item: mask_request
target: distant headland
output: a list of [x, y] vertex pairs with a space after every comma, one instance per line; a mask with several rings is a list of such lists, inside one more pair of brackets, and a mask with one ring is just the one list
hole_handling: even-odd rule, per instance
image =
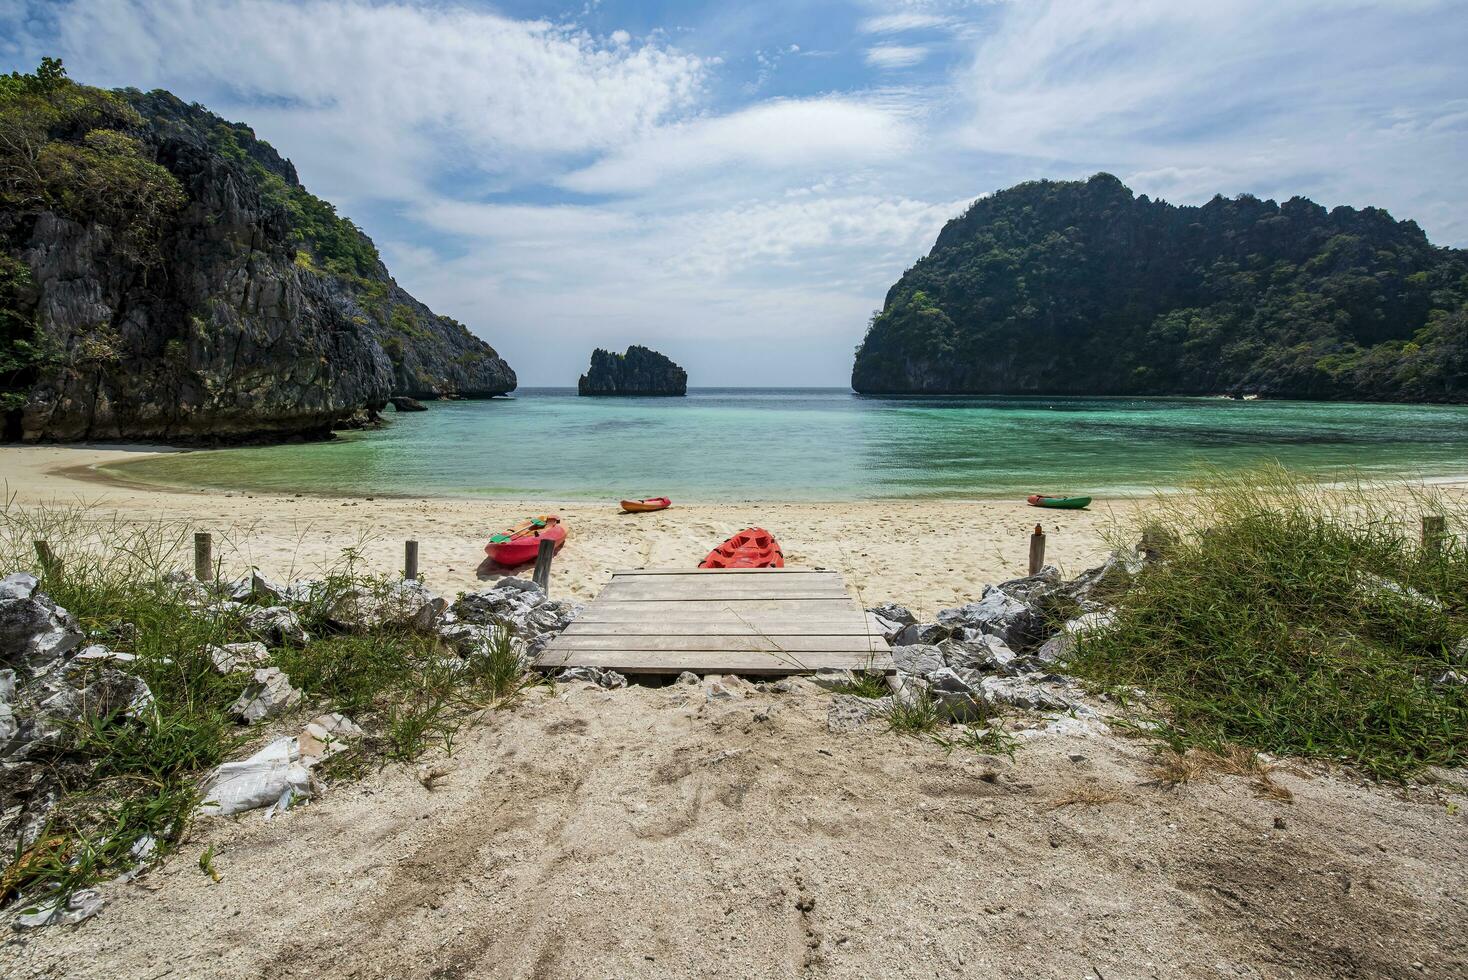
[[1281, 398], [1421, 402], [1468, 402], [1468, 251], [1432, 246], [1419, 226], [1376, 208], [1325, 208], [1299, 196], [1281, 204], [1245, 195], [1184, 208], [1134, 194], [1113, 175], [1099, 174], [1086, 181], [1024, 183], [979, 200], [944, 227], [931, 251], [890, 288], [855, 357], [851, 386], [867, 394], [1254, 395]]

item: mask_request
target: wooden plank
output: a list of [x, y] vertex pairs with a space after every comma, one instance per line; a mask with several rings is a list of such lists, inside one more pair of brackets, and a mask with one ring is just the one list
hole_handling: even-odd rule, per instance
[[889, 646], [847, 591], [839, 573], [813, 570], [728, 570], [650, 569], [618, 572], [572, 626], [553, 640], [537, 659], [537, 666], [548, 671], [568, 666], [599, 666], [631, 673], [725, 672], [771, 675], [807, 672], [823, 668], [893, 670]]
[[599, 599], [589, 604], [577, 622], [655, 621], [664, 618], [695, 621], [718, 615], [750, 619], [768, 615], [828, 617], [847, 614], [858, 615], [859, 611], [853, 602], [847, 598], [791, 599], [782, 600], [763, 598], [757, 599], [681, 600], [617, 600]]
[[889, 647], [881, 636], [862, 637], [805, 635], [691, 636], [669, 635], [608, 636], [568, 635], [563, 634], [548, 644], [551, 650], [600, 650], [721, 651], [814, 652], [846, 652], [859, 651], [888, 653]]
[[700, 620], [677, 621], [646, 619], [625, 622], [575, 621], [562, 635], [604, 635], [608, 636], [655, 635], [711, 636], [764, 634], [769, 635], [830, 635], [861, 636], [878, 635], [862, 619], [801, 619], [797, 618], [736, 620], [732, 618], [715, 622]]
[[845, 587], [838, 576], [826, 574], [756, 576], [687, 574], [651, 576], [615, 575], [606, 588], [636, 589], [646, 591], [660, 591], [684, 593], [712, 590], [738, 590], [778, 594], [807, 589], [830, 589], [845, 592]]
[[810, 585], [778, 590], [764, 584], [751, 588], [726, 583], [712, 584], [705, 588], [684, 588], [658, 589], [655, 583], [626, 584], [615, 582], [606, 587], [601, 594], [602, 599], [627, 601], [646, 600], [673, 601], [678, 600], [763, 599], [830, 599], [849, 600], [845, 590], [837, 586]]
[[542, 670], [555, 670], [571, 666], [597, 666], [628, 673], [676, 674], [686, 670], [702, 673], [731, 673], [749, 675], [780, 675], [809, 672], [824, 668], [891, 672], [895, 669], [889, 653], [869, 654], [864, 651], [850, 652], [817, 652], [801, 654], [779, 654], [758, 652], [622, 650], [616, 651], [563, 651], [551, 647], [540, 654], [534, 666]]
[[618, 569], [613, 571], [613, 576], [684, 575], [708, 577], [730, 575], [790, 576], [803, 575], [840, 575], [833, 570], [800, 568], [762, 569], [751, 568], [729, 569], [667, 568], [660, 569]]
[[840, 573], [829, 570], [785, 570], [751, 569], [707, 570], [693, 569], [653, 570], [612, 571], [613, 579], [635, 580], [652, 579], [664, 582], [683, 580], [705, 583], [725, 580], [752, 583], [764, 581], [771, 582], [806, 579], [822, 579], [841, 582]]

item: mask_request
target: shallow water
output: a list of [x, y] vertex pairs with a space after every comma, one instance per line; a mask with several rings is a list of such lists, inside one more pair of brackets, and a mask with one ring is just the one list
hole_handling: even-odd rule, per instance
[[1178, 398], [871, 398], [840, 389], [700, 389], [681, 399], [578, 398], [573, 389], [524, 389], [511, 399], [430, 403], [428, 412], [388, 416], [393, 424], [379, 431], [351, 433], [331, 442], [182, 453], [108, 467], [128, 479], [177, 486], [321, 493], [574, 499], [658, 495], [701, 501], [772, 499], [970, 498], [1021, 495], [1029, 492], [1123, 494], [1179, 485], [1210, 466], [1230, 469], [1276, 460], [1312, 477], [1428, 477], [1468, 473], [1468, 407], [1321, 403]]

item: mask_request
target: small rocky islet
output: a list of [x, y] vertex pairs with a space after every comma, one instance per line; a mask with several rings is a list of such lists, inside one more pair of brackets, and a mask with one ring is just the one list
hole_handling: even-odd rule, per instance
[[685, 396], [687, 392], [687, 372], [663, 354], [639, 345], [633, 345], [620, 354], [600, 348], [593, 352], [588, 372], [580, 377], [578, 384], [578, 396]]

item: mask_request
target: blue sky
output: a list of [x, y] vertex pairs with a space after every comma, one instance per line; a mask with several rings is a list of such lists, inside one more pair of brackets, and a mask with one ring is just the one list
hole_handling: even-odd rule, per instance
[[304, 183], [372, 234], [397, 280], [437, 310], [462, 320], [506, 355], [526, 385], [574, 384], [593, 347], [648, 343], [688, 366], [691, 384], [844, 384], [865, 323], [892, 282], [929, 247], [941, 224], [978, 196], [1026, 179], [1114, 172], [1136, 190], [1179, 203], [1201, 203], [1217, 192], [1383, 207], [1418, 221], [1437, 244], [1468, 246], [1468, 2], [1456, 0], [1015, 0], [1008, 2], [592, 2], [572, 4], [311, 0], [0, 0], [0, 68], [30, 68], [43, 53], [62, 56], [75, 79], [106, 86], [162, 87], [250, 125], [296, 163]]

